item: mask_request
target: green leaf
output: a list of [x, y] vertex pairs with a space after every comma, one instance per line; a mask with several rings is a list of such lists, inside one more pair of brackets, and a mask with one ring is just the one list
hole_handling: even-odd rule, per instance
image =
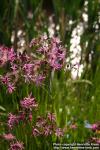
[[7, 110], [3, 107], [1, 106], [0, 106], [0, 110], [5, 111]]
[[93, 85], [93, 83], [91, 81], [87, 80], [74, 80], [76, 81], [72, 81], [72, 83], [87, 83], [85, 84]]

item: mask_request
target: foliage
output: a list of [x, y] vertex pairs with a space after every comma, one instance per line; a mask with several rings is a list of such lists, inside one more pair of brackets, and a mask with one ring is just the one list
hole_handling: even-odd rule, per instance
[[[56, 123], [58, 127], [64, 129], [64, 136], [60, 138], [56, 137], [57, 136], [43, 137], [44, 136], [36, 137], [24, 136], [26, 130], [30, 130], [30, 125], [27, 124], [26, 128], [21, 127], [22, 125], [21, 123], [16, 130], [14, 130], [12, 134], [16, 135], [18, 140], [23, 142], [26, 149], [32, 150], [39, 149], [53, 149], [49, 146], [54, 142], [62, 143], [85, 142], [100, 142], [100, 103], [99, 99], [100, 95], [100, 47], [100, 4], [99, 0], [74, 0], [76, 1], [70, 0], [70, 2], [66, 0], [52, 0], [52, 2], [44, 0], [19, 0], [11, 1], [1, 0], [0, 19], [0, 75], [3, 75], [11, 71], [10, 68], [9, 63], [4, 63], [1, 67], [1, 60], [2, 56], [1, 49], [6, 46], [9, 47], [13, 46], [15, 53], [19, 51], [25, 51], [29, 56], [32, 51], [34, 59], [38, 58], [39, 59], [45, 58], [40, 54], [37, 55], [37, 52], [34, 50], [38, 47], [32, 48], [29, 47], [29, 44], [32, 38], [38, 37], [43, 34], [48, 36], [48, 38], [57, 36], [61, 39], [62, 43], [66, 49], [66, 61], [62, 70], [51, 71], [46, 67], [48, 74], [42, 86], [38, 86], [34, 83], [25, 83], [23, 79], [19, 80], [13, 93], [6, 93], [7, 87], [1, 84], [0, 82], [0, 133], [1, 137], [6, 133], [7, 129], [5, 122], [9, 113], [17, 114], [20, 109], [20, 100], [27, 96], [31, 93], [36, 99], [39, 105], [39, 111], [35, 114], [33, 113], [34, 119], [37, 115], [46, 117], [49, 110], [56, 115]], [[81, 52], [76, 45], [77, 55], [73, 55], [74, 51], [72, 51], [72, 40], [74, 36], [78, 36], [78, 33], [80, 38], [78, 44], [81, 48]], [[8, 149], [8, 143], [3, 138], [0, 142], [0, 149], [3, 150]], [[76, 69], [78, 75], [73, 80], [72, 71]], [[83, 68], [81, 75], [79, 75], [79, 68], [82, 64]], [[79, 59], [78, 58], [79, 54], [80, 58], [78, 62], [72, 63], [75, 58]], [[18, 70], [22, 69], [22, 64], [16, 63], [19, 65]], [[82, 27], [82, 32], [80, 33], [77, 31], [81, 30]], [[87, 19], [83, 18], [87, 15]], [[77, 44], [77, 40], [73, 42]], [[44, 137], [44, 142], [42, 140]], [[33, 118], [33, 122], [35, 121]]]

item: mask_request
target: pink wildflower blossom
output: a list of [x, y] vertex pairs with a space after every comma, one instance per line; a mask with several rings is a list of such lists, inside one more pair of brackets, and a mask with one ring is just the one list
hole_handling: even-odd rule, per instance
[[100, 144], [100, 138], [95, 137], [91, 137], [90, 140], [91, 143], [95, 143]]
[[62, 135], [64, 134], [61, 128], [57, 128], [55, 132], [55, 135], [58, 137], [64, 136]]
[[35, 77], [35, 81], [36, 85], [41, 85], [43, 81], [45, 78], [43, 75], [40, 75]]
[[51, 39], [52, 43], [60, 44], [61, 42], [59, 38], [57, 37], [52, 37]]
[[54, 70], [58, 70], [62, 68], [65, 58], [65, 49], [62, 47], [61, 42], [59, 38], [54, 37], [50, 39], [46, 38], [48, 37], [42, 36], [36, 39], [33, 39], [30, 44], [30, 47], [35, 46], [37, 47], [36, 52], [38, 52], [43, 56], [44, 60], [46, 60], [49, 66], [51, 66]]
[[35, 102], [35, 98], [32, 98], [30, 94], [27, 98], [26, 96], [21, 102], [20, 100], [21, 107], [27, 109], [35, 108], [39, 105]]
[[25, 74], [27, 75], [23, 75], [24, 79], [25, 79], [25, 83], [29, 83], [33, 80], [33, 76], [30, 74]]
[[20, 112], [18, 116], [18, 120], [23, 121], [24, 121], [26, 117], [25, 112]]
[[23, 150], [24, 149], [23, 144], [24, 143], [18, 141], [15, 143], [11, 143], [10, 146], [10, 150]]
[[3, 76], [0, 76], [0, 78], [2, 82], [3, 83], [7, 85], [10, 81], [10, 77], [7, 75]]
[[18, 68], [18, 66], [17, 65], [12, 63], [11, 66], [12, 71], [13, 69], [13, 73], [17, 73], [16, 72]]
[[49, 58], [48, 56], [48, 61], [51, 67], [52, 67], [57, 70], [61, 69], [65, 58], [65, 51], [62, 47], [57, 45], [54, 43], [53, 45], [52, 43], [51, 50], [48, 54]]
[[9, 89], [7, 89], [10, 94], [15, 90], [15, 88], [14, 84], [10, 83], [8, 83], [7, 88]]
[[38, 41], [37, 42], [37, 38], [36, 40], [35, 38], [31, 40], [29, 47], [31, 48], [32, 46], [36, 45]]
[[30, 64], [32, 63], [28, 64], [24, 64], [23, 69], [27, 74], [30, 74], [32, 70], [34, 64]]
[[48, 115], [47, 116], [49, 120], [55, 122], [56, 118], [54, 114], [52, 113], [48, 113]]
[[100, 138], [95, 141], [97, 142], [95, 143], [100, 144]]
[[13, 126], [18, 123], [18, 117], [17, 116], [12, 114], [13, 113], [9, 113], [8, 118], [8, 122], [7, 123], [9, 128], [12, 129]]
[[15, 53], [13, 48], [11, 48], [10, 50], [9, 48], [8, 55], [8, 59], [10, 62], [14, 62], [14, 61], [16, 58], [16, 53]]
[[91, 125], [91, 129], [94, 131], [96, 131], [96, 130], [98, 126], [95, 122], [94, 124]]
[[48, 125], [49, 126], [45, 126], [44, 129], [44, 135], [47, 136], [51, 135], [52, 133], [52, 126]]
[[10, 141], [15, 139], [15, 136], [10, 133], [8, 134], [4, 134], [3, 137], [4, 139]]
[[41, 128], [41, 127], [45, 126], [46, 122], [45, 118], [39, 116], [37, 119], [36, 126]]
[[41, 133], [37, 128], [33, 127], [32, 132], [33, 136], [39, 136]]
[[7, 62], [8, 58], [7, 59], [8, 48], [3, 46], [0, 46], [0, 66], [2, 66]]
[[26, 62], [30, 60], [30, 57], [24, 52], [21, 54], [20, 52], [19, 55], [18, 54], [17, 58], [19, 61], [19, 62], [23, 63], [23, 61], [25, 65], [25, 61]]
[[58, 70], [62, 68], [62, 64], [59, 64], [56, 60], [50, 59], [52, 60], [49, 60], [50, 65], [54, 70]]
[[31, 123], [33, 116], [32, 118], [32, 113], [30, 113], [29, 116], [29, 120]]
[[69, 127], [72, 129], [77, 129], [77, 125], [75, 124], [73, 124]]

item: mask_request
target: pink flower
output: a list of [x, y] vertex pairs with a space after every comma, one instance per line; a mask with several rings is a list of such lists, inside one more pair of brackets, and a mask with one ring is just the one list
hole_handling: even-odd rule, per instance
[[48, 113], [47, 118], [51, 121], [55, 122], [56, 120], [56, 118], [54, 114], [52, 113]]
[[52, 126], [48, 125], [49, 126], [45, 126], [44, 129], [44, 135], [47, 136], [51, 135], [52, 133]]
[[96, 143], [100, 144], [100, 138], [96, 140]]
[[62, 135], [64, 134], [61, 128], [57, 128], [55, 132], [55, 135], [58, 137], [64, 136]]
[[15, 53], [13, 48], [9, 48], [2, 46], [0, 48], [1, 56], [2, 58], [0, 60], [2, 60], [2, 65], [6, 63], [7, 61], [14, 62], [14, 61], [16, 58], [16, 53]]
[[36, 40], [35, 38], [31, 40], [29, 47], [31, 48], [31, 47], [36, 45], [37, 43], [37, 38]]
[[55, 70], [58, 70], [62, 68], [62, 64], [59, 64], [56, 59], [50, 58], [49, 61], [50, 66]]
[[10, 83], [10, 79], [11, 80], [9, 76], [9, 75], [6, 74], [3, 78], [3, 76], [0, 76], [1, 82], [7, 86], [7, 90], [9, 94], [10, 93], [11, 94], [15, 89], [15, 87], [13, 83]]
[[73, 124], [69, 127], [72, 129], [77, 129], [77, 125], [75, 124]]
[[57, 70], [61, 69], [65, 58], [65, 50], [60, 46], [58, 46], [54, 43], [51, 48], [51, 50], [48, 54], [48, 59], [49, 65], [55, 69], [56, 70]]
[[32, 71], [32, 67], [33, 69], [34, 64], [28, 63], [30, 64], [24, 64], [23, 69], [27, 74], [30, 74]]
[[91, 125], [91, 128], [94, 132], [98, 127], [98, 125], [96, 123]]
[[17, 73], [16, 72], [18, 68], [18, 66], [17, 65], [12, 63], [11, 66], [12, 71], [13, 69], [13, 73]]
[[61, 42], [59, 38], [57, 37], [52, 37], [51, 40], [52, 43], [60, 44]]
[[45, 54], [48, 50], [49, 49], [45, 46], [43, 46], [39, 48], [38, 47], [37, 52], [38, 52], [42, 54]]
[[41, 134], [39, 130], [37, 128], [33, 127], [32, 132], [33, 136], [39, 136]]
[[10, 62], [14, 62], [14, 61], [16, 58], [16, 53], [15, 53], [13, 48], [11, 48], [10, 50], [9, 48], [8, 55], [8, 59]]
[[7, 85], [10, 81], [10, 77], [7, 75], [3, 76], [0, 76], [0, 78], [2, 82], [3, 83]]
[[38, 38], [36, 38], [31, 41], [30, 46], [30, 47], [35, 46], [36, 48], [36, 52], [40, 53], [46, 61], [50, 67], [51, 66], [54, 70], [58, 70], [62, 68], [65, 58], [65, 49], [62, 47], [60, 39], [56, 37], [54, 37], [50, 39], [47, 38], [47, 36], [45, 37], [46, 36], [41, 36]]
[[10, 94], [15, 90], [15, 87], [13, 83], [8, 83], [7, 88], [9, 89], [7, 89]]
[[15, 135], [14, 137], [11, 133], [7, 134], [4, 134], [3, 137], [4, 139], [10, 141], [15, 139]]
[[45, 78], [43, 75], [40, 75], [35, 77], [35, 81], [36, 85], [41, 85], [43, 81]]
[[30, 63], [28, 64], [24, 64], [23, 69], [23, 71], [24, 75], [23, 75], [25, 79], [25, 82], [29, 82], [33, 80], [33, 68], [34, 64]]
[[13, 113], [9, 113], [8, 118], [8, 123], [7, 123], [9, 128], [12, 129], [13, 126], [18, 123], [18, 117], [17, 116], [12, 114]]
[[18, 120], [22, 120], [21, 121], [25, 120], [26, 117], [25, 112], [20, 112], [20, 114], [18, 116]]
[[21, 107], [27, 109], [35, 108], [39, 105], [35, 102], [35, 98], [32, 98], [30, 94], [27, 98], [26, 96], [21, 102], [20, 100]]
[[17, 58], [19, 61], [19, 62], [23, 63], [23, 61], [25, 65], [25, 61], [26, 62], [30, 60], [30, 57], [24, 52], [21, 54], [20, 52], [19, 55], [18, 54]]
[[30, 113], [29, 116], [29, 121], [32, 121], [32, 113]]
[[0, 66], [3, 66], [8, 60], [7, 56], [8, 50], [8, 48], [3, 46], [0, 46]]
[[91, 143], [95, 143], [100, 144], [100, 138], [95, 137], [91, 137], [90, 140]]
[[31, 74], [27, 74], [22, 76], [25, 78], [25, 83], [29, 83], [33, 80], [33, 76]]
[[41, 127], [45, 126], [46, 122], [45, 118], [41, 117], [38, 117], [37, 119], [36, 126], [40, 128], [43, 128]]
[[58, 57], [60, 61], [65, 59], [65, 51], [60, 51], [62, 52], [58, 52]]
[[10, 146], [10, 150], [23, 150], [24, 149], [23, 144], [24, 143], [18, 141], [15, 143], [11, 143]]

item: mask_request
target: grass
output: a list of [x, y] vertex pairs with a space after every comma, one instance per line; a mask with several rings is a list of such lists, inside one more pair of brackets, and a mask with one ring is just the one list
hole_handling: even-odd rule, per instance
[[[82, 49], [81, 54], [81, 59], [80, 64], [84, 64], [83, 72], [80, 77], [79, 77], [74, 80], [71, 75], [72, 68], [68, 69], [63, 69], [60, 71], [54, 72], [49, 76], [41, 87], [38, 87], [34, 84], [18, 83], [15, 93], [9, 94], [6, 92], [6, 88], [0, 84], [0, 134], [7, 132], [7, 128], [5, 124], [7, 117], [8, 113], [11, 112], [16, 114], [20, 109], [20, 101], [30, 93], [34, 96], [39, 104], [39, 108], [37, 112], [33, 112], [33, 118], [39, 115], [46, 116], [47, 111], [50, 111], [56, 114], [56, 122], [58, 126], [65, 129], [65, 133], [62, 138], [58, 138], [53, 135], [47, 138], [42, 136], [38, 137], [33, 137], [29, 135], [31, 131], [29, 123], [24, 127], [20, 122], [19, 126], [13, 131], [17, 138], [25, 143], [25, 149], [28, 150], [43, 150], [52, 150], [52, 143], [71, 143], [75, 142], [82, 143], [88, 142], [92, 137], [96, 137], [100, 139], [100, 129], [95, 132], [85, 127], [85, 121], [88, 121], [89, 124], [93, 124], [100, 121], [100, 82], [100, 76], [99, 78], [100, 70], [100, 56], [99, 49], [100, 51], [99, 37], [100, 39], [99, 28], [95, 29], [92, 25], [96, 22], [98, 23], [99, 2], [94, 0], [90, 1], [88, 0], [87, 10], [88, 18], [88, 22], [85, 22], [87, 26], [84, 30], [84, 32], [81, 36], [80, 45]], [[20, 38], [18, 40], [17, 33], [19, 29], [25, 32], [25, 39], [26, 43], [29, 43], [30, 39], [39, 35], [39, 34], [46, 33], [49, 35], [48, 28], [50, 24], [49, 17], [47, 11], [43, 9], [42, 4], [43, 1], [29, 0], [19, 1], [19, 3], [9, 1], [9, 3], [4, 0], [1, 1], [0, 26], [0, 44], [3, 44], [9, 46], [13, 45], [17, 50], [19, 48], [17, 44]], [[70, 3], [64, 0], [53, 0], [53, 11], [55, 27], [54, 29], [55, 35], [57, 35], [61, 38], [62, 42], [66, 47], [66, 59], [70, 60], [67, 65], [71, 64], [70, 56], [71, 58], [70, 45], [71, 47], [70, 41], [72, 32], [77, 25], [81, 22], [83, 22], [82, 15], [84, 11], [85, 7], [84, 2], [80, 0], [72, 1]], [[0, 150], [4, 150], [8, 149], [8, 144], [6, 140], [1, 139], [0, 144]], [[11, 37], [13, 30], [15, 34], [15, 39], [14, 43], [11, 43]], [[0, 75], [4, 73], [9, 68], [5, 68], [0, 67]], [[29, 12], [33, 14], [31, 19], [27, 17]], [[72, 124], [76, 125], [76, 129], [72, 129], [71, 126]], [[69, 25], [69, 20], [73, 20], [73, 24]], [[57, 25], [59, 25], [60, 30], [56, 30]], [[29, 50], [26, 46], [23, 48], [29, 52]], [[86, 47], [86, 42], [88, 42], [88, 46]], [[91, 60], [88, 59], [91, 55]]]

